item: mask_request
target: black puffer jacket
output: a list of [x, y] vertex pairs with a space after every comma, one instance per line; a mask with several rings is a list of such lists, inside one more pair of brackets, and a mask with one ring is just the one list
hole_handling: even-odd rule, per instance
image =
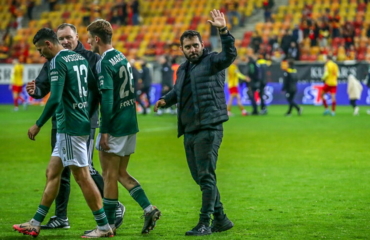
[[[219, 53], [214, 52], [210, 53], [205, 49], [201, 58], [190, 71], [192, 95], [194, 105], [195, 117], [194, 122], [198, 129], [205, 125], [221, 123], [228, 120], [227, 110], [224, 92], [225, 74], [225, 69], [230, 66], [237, 56], [237, 52], [234, 45], [235, 39], [230, 33], [225, 35], [221, 35], [222, 51]], [[179, 108], [181, 111], [181, 102], [180, 102], [183, 83], [185, 79], [186, 71], [190, 63], [187, 61], [177, 69], [177, 80], [175, 86], [169, 93], [162, 97], [166, 103], [166, 107], [179, 103]], [[184, 134], [180, 120], [181, 113], [178, 110], [178, 137]]]
[[[48, 60], [44, 65], [36, 79], [35, 78], [36, 86], [35, 93], [30, 96], [36, 99], [40, 99], [46, 96], [50, 91], [50, 82], [48, 78], [48, 71], [50, 66], [50, 62]], [[95, 76], [97, 76], [95, 67], [100, 58], [101, 57], [97, 54], [85, 49], [83, 45], [82, 45], [80, 41], [77, 46], [73, 51], [82, 55], [88, 61], [90, 69], [91, 69]], [[91, 124], [91, 128], [97, 128], [99, 127], [98, 122], [98, 112], [97, 110], [90, 120]], [[55, 116], [53, 116], [52, 121], [52, 128], [56, 130], [56, 123]]]

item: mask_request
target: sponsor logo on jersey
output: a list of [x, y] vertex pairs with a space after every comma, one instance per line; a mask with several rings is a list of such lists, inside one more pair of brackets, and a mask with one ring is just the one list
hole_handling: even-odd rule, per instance
[[50, 80], [53, 81], [58, 81], [58, 76], [51, 76]]
[[128, 100], [127, 100], [123, 102], [121, 102], [120, 107], [121, 108], [131, 106], [135, 104], [135, 99], [133, 98]]
[[50, 75], [58, 75], [58, 71], [52, 71], [51, 70]]
[[89, 105], [88, 104], [87, 102], [81, 102], [79, 103], [73, 103], [73, 109], [79, 108], [80, 109], [85, 108]]

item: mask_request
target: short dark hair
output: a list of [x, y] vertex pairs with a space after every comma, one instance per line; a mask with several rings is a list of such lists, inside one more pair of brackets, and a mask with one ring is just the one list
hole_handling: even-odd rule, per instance
[[189, 38], [198, 37], [199, 41], [202, 42], [202, 39], [200, 33], [194, 30], [188, 30], [186, 31], [181, 35], [180, 40], [180, 44], [183, 45], [183, 41], [185, 38]]
[[33, 44], [35, 44], [40, 41], [43, 40], [43, 41], [47, 40], [55, 44], [59, 44], [56, 33], [51, 29], [49, 28], [42, 28], [36, 33], [33, 39]]
[[59, 30], [63, 30], [64, 28], [69, 27], [77, 34], [77, 28], [72, 24], [66, 23], [64, 23], [62, 24], [57, 27], [57, 31]]
[[104, 44], [111, 44], [112, 40], [113, 30], [111, 24], [107, 21], [102, 19], [98, 19], [94, 21], [87, 27], [87, 31], [89, 31], [92, 36], [97, 36], [101, 39]]

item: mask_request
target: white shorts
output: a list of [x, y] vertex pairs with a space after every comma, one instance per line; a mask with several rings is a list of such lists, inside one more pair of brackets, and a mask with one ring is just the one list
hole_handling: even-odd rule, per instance
[[[111, 153], [115, 154], [119, 156], [125, 156], [130, 155], [135, 152], [136, 144], [136, 134], [131, 135], [119, 137], [114, 137], [110, 135], [108, 135], [108, 144], [110, 148], [110, 150], [103, 152]], [[96, 140], [96, 149], [100, 151], [103, 151], [100, 146], [100, 144], [101, 134], [99, 133]]]
[[79, 167], [84, 167], [89, 165], [88, 158], [87, 144], [86, 143], [89, 136], [88, 135], [84, 136], [71, 136], [67, 134], [61, 133], [57, 133], [56, 138], [57, 136], [57, 141], [54, 148], [51, 156], [55, 156], [61, 158], [62, 163], [64, 167], [72, 165]]

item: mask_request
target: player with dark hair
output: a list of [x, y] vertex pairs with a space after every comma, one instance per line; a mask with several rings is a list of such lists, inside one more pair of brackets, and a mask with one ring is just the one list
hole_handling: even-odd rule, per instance
[[[47, 224], [40, 227], [43, 229], [70, 228], [69, 221], [67, 217], [67, 208], [70, 192], [70, 168], [65, 168], [62, 173], [62, 175], [59, 192], [55, 202], [55, 216], [51, 217]], [[95, 65], [100, 59], [99, 55], [85, 49], [81, 42], [79, 42], [79, 37], [75, 25], [64, 23], [58, 26], [56, 34], [59, 41], [64, 48], [77, 52], [87, 59], [90, 68], [96, 77]], [[98, 188], [101, 195], [103, 197], [104, 182], [102, 177], [94, 167], [93, 162], [93, 151], [95, 132], [98, 127], [98, 111], [96, 111], [90, 120], [91, 124], [91, 128], [89, 138], [87, 142], [89, 165], [90, 174]], [[47, 74], [51, 63], [48, 60], [44, 65], [36, 80], [27, 84], [26, 90], [33, 98], [38, 99], [42, 98], [50, 92], [50, 82]], [[125, 210], [124, 206], [120, 202], [116, 209], [116, 219], [115, 224], [117, 229], [122, 223]], [[56, 120], [54, 115], [52, 121], [51, 142], [52, 150], [54, 149], [56, 141]]]
[[33, 40], [34, 45], [41, 55], [50, 60], [50, 67], [48, 71], [48, 77], [50, 80], [50, 97], [46, 104], [43, 113], [33, 126], [28, 131], [28, 135], [31, 140], [34, 140], [44, 124], [55, 114], [57, 121], [57, 141], [49, 162], [46, 173], [46, 184], [40, 204], [34, 216], [29, 222], [13, 225], [15, 230], [26, 235], [38, 236], [41, 229], [41, 224], [48, 212], [50, 207], [57, 196], [59, 188], [62, 172], [65, 167], [69, 167], [76, 181], [80, 187], [87, 203], [93, 214], [98, 226], [90, 233], [82, 236], [86, 238], [107, 237], [112, 237], [113, 233], [106, 216], [101, 201], [101, 197], [97, 187], [90, 175], [88, 164], [87, 144], [86, 143], [90, 133], [90, 125], [89, 116], [93, 114], [97, 105], [98, 97], [98, 91], [96, 82], [93, 74], [89, 67], [86, 59], [79, 54], [64, 48], [59, 42], [56, 35], [52, 29], [44, 28], [36, 33]]
[[101, 94], [100, 110], [101, 114], [100, 132], [97, 138], [96, 147], [99, 151], [99, 155], [105, 184], [104, 189], [104, 197], [103, 202], [109, 223], [114, 229], [115, 207], [118, 201], [118, 181], [127, 189], [134, 200], [141, 206], [144, 211], [144, 225], [142, 229], [142, 233], [147, 233], [155, 227], [156, 221], [160, 218], [161, 213], [156, 207], [152, 206], [144, 191], [138, 181], [130, 175], [127, 171], [130, 155], [135, 152], [136, 144], [136, 135], [138, 131], [138, 126], [135, 101], [135, 92], [131, 65], [122, 53], [113, 48], [112, 41], [113, 29], [109, 22], [99, 19], [93, 22], [87, 27], [88, 35], [88, 42], [91, 46], [92, 51], [101, 54], [101, 60], [97, 63], [96, 68], [99, 79], [99, 87]]
[[293, 108], [294, 107], [297, 111], [300, 116], [302, 112], [302, 108], [301, 108], [294, 102], [294, 98], [296, 94], [297, 88], [297, 82], [298, 80], [297, 71], [294, 67], [294, 62], [291, 58], [289, 61], [288, 59], [288, 68], [284, 70], [284, 80], [282, 90], [285, 94], [287, 100], [289, 104], [288, 112], [284, 115], [287, 116], [291, 116], [291, 112]]

